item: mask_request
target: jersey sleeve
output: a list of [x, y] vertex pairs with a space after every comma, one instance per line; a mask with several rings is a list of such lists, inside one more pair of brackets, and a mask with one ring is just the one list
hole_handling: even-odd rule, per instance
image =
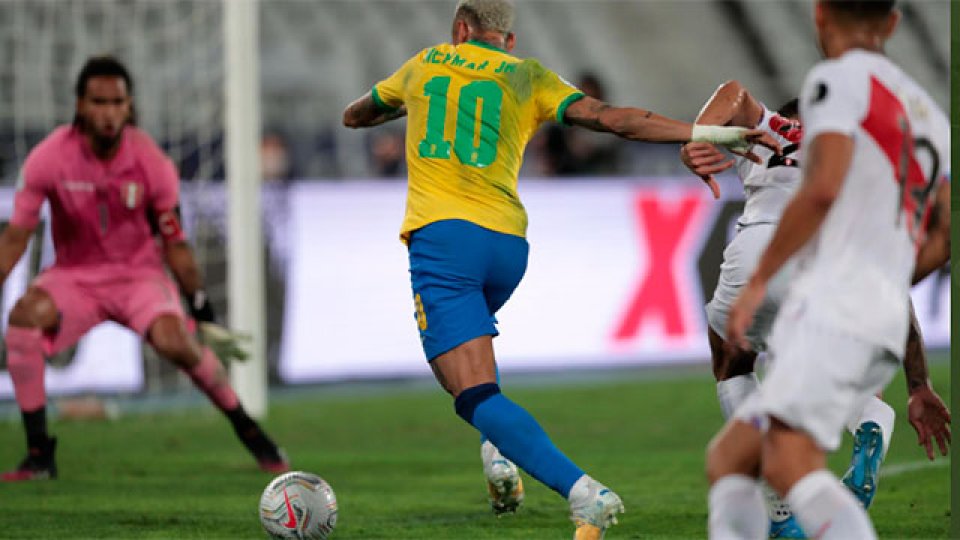
[[172, 161], [148, 134], [136, 128], [128, 128], [138, 164], [146, 181], [147, 203], [149, 210], [158, 215], [164, 212], [175, 209], [179, 203], [179, 188], [180, 184], [178, 171]]
[[375, 84], [371, 91], [372, 96], [377, 106], [384, 111], [394, 111], [403, 105], [405, 101], [407, 83], [413, 71], [419, 63], [420, 59], [424, 53], [422, 50], [420, 53], [406, 61], [399, 69], [387, 78]]
[[151, 175], [152, 179], [152, 185], [151, 207], [157, 214], [172, 210], [179, 204], [179, 179], [177, 171], [172, 161], [164, 156], [158, 159], [152, 166], [154, 170]]
[[559, 123], [566, 124], [564, 114], [568, 106], [579, 99], [584, 97], [584, 93], [555, 73], [537, 64], [532, 71], [534, 79], [538, 112], [540, 122], [554, 120]]
[[42, 145], [29, 154], [23, 166], [18, 180], [14, 201], [14, 208], [10, 223], [16, 226], [32, 230], [39, 223], [41, 207], [56, 176], [56, 162]]
[[157, 154], [150, 165], [151, 170], [150, 175], [152, 185], [150, 206], [153, 223], [166, 244], [186, 241], [186, 235], [180, 222], [179, 211], [179, 177], [174, 163], [157, 149]]
[[805, 141], [811, 141], [821, 133], [830, 132], [853, 136], [865, 115], [868, 96], [866, 73], [848, 62], [828, 61], [815, 66], [809, 73], [803, 85], [800, 96], [800, 111]]

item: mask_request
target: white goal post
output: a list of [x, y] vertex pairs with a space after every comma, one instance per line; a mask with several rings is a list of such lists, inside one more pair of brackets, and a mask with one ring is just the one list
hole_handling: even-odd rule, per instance
[[231, 380], [247, 411], [254, 417], [263, 417], [267, 410], [266, 327], [265, 315], [264, 258], [260, 188], [262, 183], [259, 150], [261, 131], [258, 32], [259, 0], [222, 0], [224, 11], [225, 89], [225, 129], [228, 224], [227, 231], [227, 262], [228, 322], [233, 331], [250, 335], [250, 358], [245, 362], [232, 364]]

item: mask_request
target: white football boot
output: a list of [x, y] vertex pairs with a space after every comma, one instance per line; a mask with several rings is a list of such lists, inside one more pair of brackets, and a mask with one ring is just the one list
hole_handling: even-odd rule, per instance
[[576, 527], [574, 540], [601, 540], [604, 536], [606, 529], [617, 522], [617, 514], [625, 511], [622, 501], [613, 491], [588, 476], [584, 475], [576, 482], [571, 490], [568, 498], [570, 502], [571, 518]]
[[524, 500], [524, 487], [517, 466], [500, 454], [499, 450], [489, 441], [485, 441], [481, 446], [481, 454], [483, 465], [483, 469], [487, 482], [489, 501], [494, 512], [498, 517], [506, 513], [515, 513]]

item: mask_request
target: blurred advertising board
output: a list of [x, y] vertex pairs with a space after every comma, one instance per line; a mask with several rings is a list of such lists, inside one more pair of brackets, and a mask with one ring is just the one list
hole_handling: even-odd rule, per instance
[[[664, 178], [639, 180], [542, 180], [521, 182], [521, 195], [530, 215], [528, 238], [531, 247], [528, 271], [518, 290], [497, 316], [501, 335], [494, 341], [499, 364], [504, 370], [557, 370], [603, 366], [703, 362], [709, 357], [703, 308], [716, 283], [723, 250], [743, 205], [740, 199], [713, 200], [697, 179]], [[405, 248], [397, 237], [404, 207], [405, 185], [365, 182], [333, 184], [299, 184], [289, 194], [290, 245], [286, 305], [279, 374], [285, 382], [428, 374], [418, 338]], [[915, 290], [917, 308], [929, 347], [949, 346], [949, 275], [934, 276]], [[725, 191], [740, 194], [734, 184]]]

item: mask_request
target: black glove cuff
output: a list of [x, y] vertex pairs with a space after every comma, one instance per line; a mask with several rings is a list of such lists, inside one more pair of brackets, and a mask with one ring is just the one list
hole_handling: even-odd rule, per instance
[[208, 322], [213, 323], [217, 319], [213, 308], [204, 290], [197, 290], [189, 302], [189, 311], [194, 320], [198, 322]]

